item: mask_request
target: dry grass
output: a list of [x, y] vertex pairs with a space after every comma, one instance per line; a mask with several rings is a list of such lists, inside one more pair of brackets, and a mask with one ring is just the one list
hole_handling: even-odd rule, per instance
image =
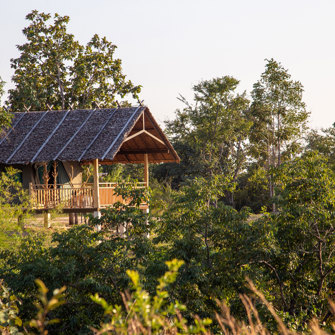
[[[268, 302], [262, 293], [258, 291], [252, 282], [248, 279], [249, 287], [251, 290], [266, 307], [273, 317], [277, 326], [277, 331], [269, 330], [266, 325], [262, 323], [256, 308], [249, 296], [245, 295], [239, 295], [244, 306], [247, 318], [247, 322], [238, 320], [232, 315], [227, 305], [221, 302], [217, 302], [220, 308], [220, 313], [216, 313], [216, 320], [219, 326], [219, 330], [214, 334], [209, 327], [197, 316], [194, 317], [194, 325], [190, 326], [183, 317], [181, 313], [177, 310], [175, 320], [165, 315], [159, 314], [154, 315], [153, 319], [161, 325], [160, 330], [154, 329], [149, 325], [143, 322], [143, 318], [142, 311], [129, 311], [129, 307], [134, 303], [133, 299], [129, 294], [122, 295], [125, 307], [128, 314], [123, 320], [118, 319], [117, 322], [113, 322], [105, 324], [98, 330], [92, 329], [95, 335], [112, 334], [127, 335], [141, 335], [162, 334], [166, 335], [189, 334], [201, 334], [210, 335], [215, 334], [236, 335], [268, 335], [272, 334], [291, 335], [304, 334], [288, 329], [276, 312], [272, 304]], [[326, 335], [335, 333], [335, 324], [332, 325], [332, 332], [327, 332], [321, 328], [317, 319], [314, 319], [310, 322], [307, 334], [318, 335]], [[330, 310], [335, 317], [335, 303], [330, 302]]]

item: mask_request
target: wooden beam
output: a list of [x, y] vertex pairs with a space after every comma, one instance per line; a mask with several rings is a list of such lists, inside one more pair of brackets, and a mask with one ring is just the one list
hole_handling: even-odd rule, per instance
[[167, 138], [162, 131], [157, 123], [154, 119], [149, 110], [148, 109], [144, 112], [146, 113], [147, 120], [149, 120], [151, 124], [160, 135], [161, 133], [161, 136], [164, 140], [165, 144], [170, 150], [171, 153], [175, 158], [174, 162], [180, 163], [180, 159], [177, 153]]
[[[124, 159], [123, 160], [119, 159], [123, 156], [118, 156], [118, 159], [120, 160], [106, 161], [99, 161], [99, 164], [101, 165], [105, 165], [124, 164], [130, 164], [128, 163], [135, 164], [143, 164], [143, 160], [139, 159], [134, 160], [130, 160], [130, 162], [129, 162]], [[172, 163], [176, 162], [175, 159], [154, 159], [150, 160], [150, 162], [155, 164], [158, 163]], [[88, 163], [84, 162], [86, 163], [82, 163], [82, 165], [87, 165]]]
[[166, 143], [160, 139], [158, 138], [154, 135], [145, 130], [142, 130], [126, 138], [124, 141], [125, 142], [138, 136], [142, 134], [145, 134], [151, 137], [155, 140], [159, 142], [165, 146], [166, 146]]
[[158, 149], [154, 148], [156, 149], [139, 149], [123, 150], [119, 150], [121, 151], [117, 152], [117, 155], [122, 154], [120, 155], [135, 154], [143, 154], [160, 153], [169, 153], [169, 150], [165, 148]]
[[142, 129], [142, 130], [139, 131], [130, 136], [129, 136], [123, 141], [125, 142], [131, 139], [140, 135], [146, 131]]
[[99, 211], [100, 206], [99, 191], [99, 164], [98, 159], [94, 159], [96, 160], [93, 160], [93, 175], [94, 179], [93, 192], [93, 206]]
[[146, 131], [144, 132], [155, 140], [159, 142], [165, 146], [166, 146], [166, 143], [152, 134]]
[[144, 181], [147, 188], [149, 187], [149, 165], [148, 154], [144, 154]]

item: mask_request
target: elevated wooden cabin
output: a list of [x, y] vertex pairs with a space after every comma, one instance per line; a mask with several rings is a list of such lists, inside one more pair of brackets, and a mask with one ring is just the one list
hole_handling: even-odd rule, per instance
[[[4, 169], [8, 165], [23, 171], [21, 176], [24, 188], [29, 189], [34, 209], [38, 211], [45, 211], [60, 206], [64, 212], [98, 212], [101, 208], [113, 205], [118, 199], [114, 193], [115, 184], [109, 183], [103, 183], [99, 181], [98, 168], [99, 164], [111, 164], [120, 163], [125, 164], [144, 163], [144, 181], [141, 187], [148, 187], [149, 178], [148, 171], [149, 163], [179, 162], [179, 157], [150, 112], [148, 108], [144, 106], [139, 107], [84, 110], [72, 110], [14, 113], [12, 128], [3, 130], [0, 139], [0, 168]], [[84, 184], [82, 178], [82, 164], [93, 164], [94, 170], [94, 184]], [[143, 204], [143, 209], [148, 205]]]

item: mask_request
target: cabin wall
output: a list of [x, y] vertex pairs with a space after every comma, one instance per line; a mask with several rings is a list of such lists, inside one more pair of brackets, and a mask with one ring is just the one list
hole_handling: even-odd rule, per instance
[[82, 172], [83, 170], [79, 162], [62, 162], [67, 173], [70, 179], [70, 183], [73, 184], [81, 184], [82, 182]]
[[[12, 165], [12, 167], [21, 171], [22, 183], [24, 189], [29, 189], [29, 183], [36, 184], [41, 184], [37, 171], [38, 165], [26, 164], [28, 165]], [[70, 180], [70, 184], [82, 184], [82, 169], [81, 165], [77, 162], [62, 162], [65, 170]], [[0, 172], [6, 171], [4, 170], [9, 167], [8, 165], [0, 164]]]
[[29, 164], [29, 165], [22, 166], [20, 169], [22, 170], [22, 184], [24, 189], [28, 189], [29, 188], [29, 184], [32, 183], [34, 184], [39, 183], [36, 178], [36, 172], [32, 165]]

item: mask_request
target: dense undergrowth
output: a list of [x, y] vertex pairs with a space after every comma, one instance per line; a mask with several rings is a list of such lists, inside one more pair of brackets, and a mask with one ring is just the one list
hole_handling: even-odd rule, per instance
[[[209, 318], [201, 319], [196, 315], [186, 319], [183, 314], [187, 307], [177, 301], [171, 301], [168, 291], [168, 287], [175, 282], [178, 275], [178, 270], [183, 263], [182, 261], [173, 260], [167, 263], [168, 271], [159, 280], [155, 295], [151, 296], [143, 287], [138, 272], [128, 270], [127, 274], [131, 281], [132, 293], [126, 292], [121, 294], [123, 305], [111, 305], [97, 294], [90, 297], [92, 301], [101, 306], [104, 312], [104, 320], [98, 328], [90, 327], [91, 332], [96, 335], [109, 334], [203, 334], [209, 335], [214, 333], [231, 334], [268, 334], [275, 333], [285, 335], [292, 334], [298, 334], [295, 330], [287, 328], [273, 307], [251, 281], [247, 280], [251, 295], [241, 294], [240, 299], [244, 307], [245, 317], [243, 321], [236, 319], [231, 313], [229, 308], [224, 302], [216, 301], [218, 308], [214, 320]], [[54, 290], [52, 294], [48, 299], [48, 290], [42, 281], [35, 280], [38, 291], [35, 301], [37, 311], [34, 318], [24, 323], [18, 315], [21, 302], [2, 283], [0, 287], [0, 329], [3, 334], [14, 334], [18, 335], [29, 334], [48, 334], [51, 329], [62, 321], [52, 317], [55, 310], [66, 303], [66, 286]], [[330, 325], [328, 332], [320, 328], [320, 321], [312, 318], [308, 326], [307, 332], [314, 335], [332, 333], [335, 329], [335, 324]], [[255, 304], [255, 300], [259, 301], [273, 319], [272, 325], [270, 329], [261, 319]], [[335, 317], [335, 304], [329, 300], [331, 314]]]
[[[1, 298], [2, 308], [2, 327], [8, 320], [8, 307], [21, 320], [16, 326], [19, 330], [52, 334], [89, 334], [107, 329], [111, 333], [215, 333], [226, 332], [237, 333], [308, 332], [319, 327], [326, 331], [331, 331], [334, 318], [328, 301], [333, 299], [335, 259], [334, 250], [335, 179], [324, 158], [313, 152], [280, 167], [274, 175], [277, 185], [276, 212], [264, 212], [252, 220], [247, 208], [238, 211], [222, 202], [221, 197], [235, 186], [229, 178], [218, 176], [209, 179], [199, 178], [175, 191], [171, 190], [165, 207], [162, 199], [155, 202], [163, 208], [160, 216], [144, 213], [136, 206], [149, 196], [146, 192], [135, 190], [128, 185], [121, 185], [118, 192], [124, 196], [133, 199], [131, 206], [120, 204], [104, 211], [100, 219], [91, 218], [90, 225], [80, 225], [63, 232], [53, 233], [51, 244], [45, 245], [43, 234], [31, 233], [19, 238], [14, 247], [1, 249], [0, 277], [3, 281], [3, 293], [6, 287], [17, 298], [8, 303], [5, 297]], [[67, 287], [60, 298], [63, 304], [57, 304], [50, 293], [62, 287]], [[37, 313], [48, 301], [54, 301], [57, 307]], [[38, 329], [42, 316], [45, 323], [44, 330]], [[45, 296], [36, 311], [42, 290]], [[126, 233], [119, 233], [121, 225], [125, 225]], [[97, 224], [102, 226], [101, 232], [94, 229]], [[175, 258], [181, 261], [166, 263]]]

